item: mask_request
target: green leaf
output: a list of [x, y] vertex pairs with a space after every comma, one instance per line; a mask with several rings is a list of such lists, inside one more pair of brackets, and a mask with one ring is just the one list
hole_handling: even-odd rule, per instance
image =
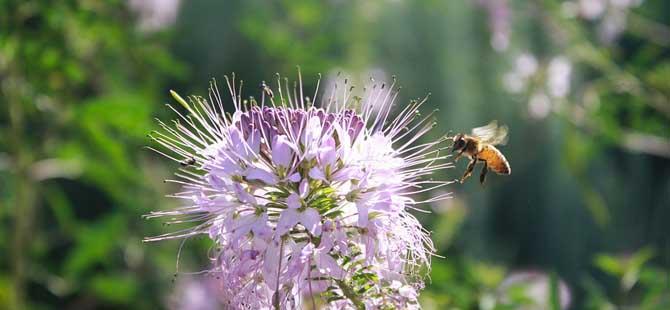
[[111, 255], [116, 248], [118, 242], [123, 240], [124, 233], [125, 221], [120, 214], [115, 214], [107, 217], [95, 224], [80, 228], [76, 235], [77, 241], [76, 246], [70, 253], [65, 266], [65, 272], [68, 277], [78, 277], [98, 264], [106, 265], [110, 263], [113, 256]]
[[139, 289], [139, 285], [136, 279], [129, 275], [99, 275], [91, 278], [91, 288], [94, 293], [101, 298], [109, 302], [125, 304], [132, 304]]

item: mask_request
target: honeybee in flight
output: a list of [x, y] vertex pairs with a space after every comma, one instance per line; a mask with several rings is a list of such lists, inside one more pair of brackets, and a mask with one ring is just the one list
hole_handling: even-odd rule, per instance
[[506, 158], [494, 145], [504, 145], [507, 141], [508, 127], [504, 125], [499, 126], [497, 121], [494, 120], [485, 126], [474, 128], [470, 135], [462, 134], [458, 134], [453, 137], [453, 143], [452, 152], [458, 152], [455, 158], [455, 162], [464, 154], [471, 159], [464, 174], [459, 181], [462, 183], [472, 174], [475, 164], [479, 161], [484, 163], [480, 176], [480, 184], [484, 184], [488, 170], [492, 170], [498, 174], [507, 175], [511, 174], [511, 168]]

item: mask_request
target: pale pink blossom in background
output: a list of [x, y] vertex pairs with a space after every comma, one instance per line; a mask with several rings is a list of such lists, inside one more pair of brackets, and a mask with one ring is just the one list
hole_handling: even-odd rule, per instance
[[478, 4], [484, 8], [488, 15], [488, 19], [491, 36], [490, 42], [493, 49], [500, 52], [507, 50], [510, 44], [511, 26], [511, 11], [507, 0], [479, 0]]
[[563, 98], [567, 96], [570, 90], [570, 81], [572, 70], [572, 66], [569, 60], [563, 56], [559, 56], [552, 59], [549, 63], [547, 70], [547, 87], [550, 95], [557, 98]]
[[129, 0], [128, 2], [130, 9], [138, 14], [139, 19], [138, 26], [141, 30], [150, 32], [160, 30], [172, 25], [176, 21], [181, 0]]
[[532, 95], [529, 100], [528, 105], [528, 111], [531, 118], [538, 119], [542, 119], [547, 117], [551, 111], [552, 105], [551, 99], [543, 92], [537, 92]]

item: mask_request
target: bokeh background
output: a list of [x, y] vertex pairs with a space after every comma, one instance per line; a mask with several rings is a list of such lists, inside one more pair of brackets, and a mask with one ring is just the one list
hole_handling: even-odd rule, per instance
[[[179, 241], [144, 244], [141, 238], [174, 229], [140, 217], [153, 210], [175, 207], [176, 202], [163, 196], [177, 189], [163, 182], [179, 165], [142, 148], [151, 143], [145, 135], [157, 127], [154, 118], [173, 119], [164, 104], [170, 102], [168, 89], [204, 96], [210, 79], [232, 73], [246, 81], [246, 95], [258, 96], [260, 80], [273, 81], [275, 72], [294, 77], [300, 64], [307, 89], [313, 89], [319, 72], [327, 83], [338, 71], [361, 87], [372, 77], [381, 82], [396, 74], [403, 88], [398, 105], [432, 92], [426, 111], [438, 108], [436, 134], [465, 131], [494, 119], [510, 125], [510, 142], [501, 149], [513, 166], [512, 176], [492, 176], [482, 188], [473, 177], [467, 184], [448, 187], [455, 198], [425, 207], [434, 213], [418, 216], [431, 231], [442, 258], [434, 258], [432, 275], [420, 301], [426, 309], [567, 309], [670, 309], [670, 2], [661, 0], [581, 0], [329, 1], [80, 0], [54, 1], [0, 0], [0, 309], [217, 309], [205, 278], [188, 274], [208, 268], [206, 239], [185, 242], [175, 274]], [[440, 178], [458, 178], [467, 164], [461, 160], [456, 168], [441, 172]]]

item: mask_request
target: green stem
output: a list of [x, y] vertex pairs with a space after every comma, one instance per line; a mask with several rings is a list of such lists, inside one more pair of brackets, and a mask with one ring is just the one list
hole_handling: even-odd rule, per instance
[[15, 183], [14, 199], [11, 204], [14, 210], [13, 219], [14, 219], [12, 252], [12, 285], [13, 293], [11, 307], [15, 309], [23, 309], [27, 308], [25, 295], [26, 277], [26, 264], [28, 260], [26, 256], [31, 239], [34, 208], [33, 204], [34, 196], [34, 185], [30, 176], [29, 171], [31, 164], [31, 157], [29, 151], [24, 144], [23, 133], [23, 118], [22, 103], [18, 94], [9, 94], [8, 99], [8, 109], [10, 128], [10, 153], [15, 163], [14, 170]]

